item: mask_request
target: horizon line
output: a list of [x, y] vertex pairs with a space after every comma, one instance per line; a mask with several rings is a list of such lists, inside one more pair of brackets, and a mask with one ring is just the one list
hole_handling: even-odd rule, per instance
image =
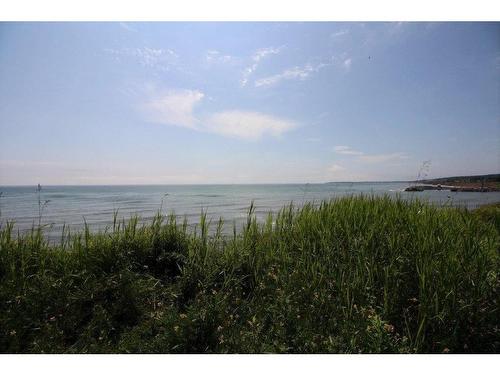
[[[411, 180], [364, 180], [360, 181], [337, 181], [315, 182], [283, 182], [239, 183], [159, 183], [127, 184], [39, 184], [43, 187], [45, 186], [50, 187], [61, 186], [65, 187], [86, 186], [126, 186], [194, 186], [198, 185], [204, 186], [223, 185], [227, 186], [238, 185], [317, 185], [333, 183], [391, 183], [389, 182], [398, 183], [415, 182]], [[32, 184], [0, 184], [0, 187], [30, 187], [32, 186], [36, 187], [38, 183]]]

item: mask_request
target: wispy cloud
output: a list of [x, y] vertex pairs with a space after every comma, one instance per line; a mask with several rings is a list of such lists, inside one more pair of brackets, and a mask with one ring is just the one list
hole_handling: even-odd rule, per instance
[[408, 156], [404, 153], [399, 152], [397, 153], [382, 154], [366, 155], [362, 155], [359, 159], [364, 162], [371, 163], [379, 163], [391, 161], [398, 160], [408, 159]]
[[329, 165], [321, 171], [320, 177], [318, 178], [318, 182], [331, 181], [357, 181], [368, 180], [367, 175], [358, 169], [354, 168], [348, 167], [334, 163], [334, 164]]
[[124, 29], [128, 31], [135, 32], [137, 32], [138, 31], [129, 24], [130, 23], [123, 22], [119, 22], [119, 26]]
[[352, 58], [348, 57], [347, 53], [343, 53], [339, 56], [332, 56], [329, 60], [314, 64], [310, 62], [302, 66], [297, 66], [286, 69], [280, 73], [255, 80], [254, 87], [262, 87], [275, 85], [285, 80], [298, 80], [303, 81], [308, 79], [325, 67], [333, 66], [334, 65], [339, 66], [348, 71], [351, 67], [352, 63]]
[[309, 63], [301, 67], [296, 66], [292, 68], [287, 69], [280, 73], [275, 75], [259, 79], [255, 81], [255, 87], [258, 87], [274, 85], [284, 80], [304, 80], [308, 79], [311, 75], [317, 72], [321, 69], [332, 64], [328, 63], [321, 63], [314, 65]]
[[284, 47], [282, 46], [280, 47], [274, 47], [262, 48], [256, 51], [252, 56], [252, 61], [253, 61], [251, 65], [244, 69], [241, 81], [241, 85], [245, 87], [248, 82], [249, 78], [252, 74], [258, 67], [262, 59], [264, 59], [266, 56], [280, 53]]
[[363, 152], [354, 150], [352, 149], [348, 146], [336, 146], [335, 145], [334, 150], [337, 154], [346, 155], [355, 155], [359, 156], [364, 154]]
[[330, 35], [331, 38], [338, 38], [348, 34], [349, 32], [350, 31], [343, 29], [345, 30], [340, 30], [331, 34]]
[[18, 168], [29, 167], [69, 167], [73, 165], [70, 163], [58, 161], [53, 161], [31, 160], [0, 160], [0, 166], [5, 167], [14, 167]]
[[346, 70], [350, 70], [352, 64], [352, 60], [351, 58], [347, 58], [343, 61], [343, 65]]
[[271, 76], [259, 79], [255, 81], [255, 87], [257, 87], [273, 85], [283, 80], [291, 80], [295, 79], [304, 80], [311, 74], [312, 70], [312, 66], [308, 65], [304, 67], [294, 67], [286, 70], [281, 73]]
[[193, 114], [195, 105], [203, 99], [204, 95], [202, 92], [195, 90], [176, 90], [174, 91], [170, 91], [165, 94], [155, 97], [144, 104], [143, 107], [149, 120], [151, 121], [168, 125], [178, 126], [190, 128], [197, 128], [197, 121]]
[[[81, 175], [89, 172], [89, 168], [85, 165], [66, 160], [64, 161], [38, 160], [5, 160], [0, 160], [0, 179], [2, 183], [11, 184], [18, 179], [17, 183], [28, 184], [32, 183], [35, 181], [43, 181], [42, 176], [49, 177], [53, 177], [62, 174], [66, 177], [72, 177]], [[68, 183], [63, 181], [62, 183]]]
[[172, 67], [177, 65], [179, 57], [172, 49], [158, 49], [146, 47], [139, 48], [105, 49], [105, 52], [112, 55], [119, 60], [122, 57], [129, 57], [134, 59], [141, 65], [145, 67], [156, 68], [162, 70], [170, 70]]
[[400, 152], [383, 154], [366, 154], [361, 151], [355, 150], [348, 146], [335, 146], [334, 149], [335, 153], [342, 155], [357, 156], [359, 161], [367, 163], [381, 163], [390, 161], [408, 159], [408, 156], [404, 153]]
[[209, 131], [226, 136], [244, 139], [256, 140], [266, 135], [277, 137], [294, 128], [295, 124], [289, 121], [272, 116], [256, 112], [242, 111], [234, 110], [236, 111], [226, 111], [213, 114], [207, 118], [206, 127]]
[[171, 126], [178, 126], [192, 129], [198, 131], [213, 133], [228, 137], [250, 140], [257, 140], [265, 136], [278, 137], [297, 126], [294, 122], [274, 116], [254, 111], [232, 110], [215, 112], [198, 118], [194, 113], [195, 108], [205, 96], [200, 90], [175, 90], [157, 96], [142, 105], [142, 109], [146, 116], [147, 120]]
[[332, 173], [340, 172], [345, 170], [345, 168], [337, 164], [333, 164], [327, 168], [327, 172]]
[[209, 64], [220, 63], [227, 63], [231, 62], [235, 60], [235, 57], [230, 55], [224, 54], [217, 50], [208, 50], [205, 55], [205, 62]]

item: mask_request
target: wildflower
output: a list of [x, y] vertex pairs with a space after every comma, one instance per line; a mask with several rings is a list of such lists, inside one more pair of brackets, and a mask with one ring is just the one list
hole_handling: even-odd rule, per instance
[[384, 329], [386, 332], [393, 333], [395, 329], [393, 325], [388, 324], [384, 324]]
[[178, 316], [182, 319], [188, 318], [187, 317], [187, 315], [182, 313]]

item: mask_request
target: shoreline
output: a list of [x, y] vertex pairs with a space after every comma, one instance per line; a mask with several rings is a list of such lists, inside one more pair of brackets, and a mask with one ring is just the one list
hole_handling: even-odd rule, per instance
[[452, 185], [430, 184], [412, 185], [406, 188], [404, 191], [411, 192], [418, 192], [426, 190], [448, 190], [452, 192], [500, 192], [500, 188], [495, 186], [483, 185], [476, 183], [468, 183], [470, 184], [458, 185]]
[[462, 176], [446, 177], [430, 179], [423, 179], [412, 181], [413, 185], [404, 190], [406, 191], [440, 190], [449, 190], [455, 192], [496, 192], [500, 191], [500, 174], [488, 174], [486, 175]]

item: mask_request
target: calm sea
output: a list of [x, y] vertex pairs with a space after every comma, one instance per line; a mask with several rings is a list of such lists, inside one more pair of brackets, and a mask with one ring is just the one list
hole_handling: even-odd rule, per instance
[[[293, 201], [298, 206], [309, 201], [319, 202], [323, 200], [364, 193], [365, 194], [399, 196], [405, 199], [419, 197], [440, 205], [458, 205], [473, 208], [479, 205], [500, 201], [500, 193], [481, 193], [440, 191], [406, 192], [402, 191], [409, 183], [396, 182], [348, 183], [253, 185], [161, 185], [139, 186], [42, 186], [41, 195], [42, 202], [48, 201], [43, 208], [42, 224], [46, 225], [50, 236], [60, 235], [63, 224], [69, 225], [73, 232], [82, 229], [85, 220], [92, 230], [104, 229], [112, 224], [114, 211], [118, 210], [118, 217], [127, 219], [136, 214], [144, 221], [150, 220], [158, 211], [163, 203], [162, 213], [174, 212], [181, 218], [186, 217], [189, 223], [193, 224], [199, 221], [201, 210], [207, 211], [209, 217], [215, 221], [222, 216], [227, 224], [225, 230], [231, 230], [234, 222], [238, 226], [244, 222], [248, 208], [253, 199], [256, 209], [257, 219], [262, 220], [271, 211], [275, 212], [283, 206]], [[22, 231], [29, 229], [38, 222], [38, 195], [36, 186], [23, 186], [21, 187], [0, 187], [2, 194], [0, 198], [1, 222], [8, 220], [15, 220], [15, 227]]]

